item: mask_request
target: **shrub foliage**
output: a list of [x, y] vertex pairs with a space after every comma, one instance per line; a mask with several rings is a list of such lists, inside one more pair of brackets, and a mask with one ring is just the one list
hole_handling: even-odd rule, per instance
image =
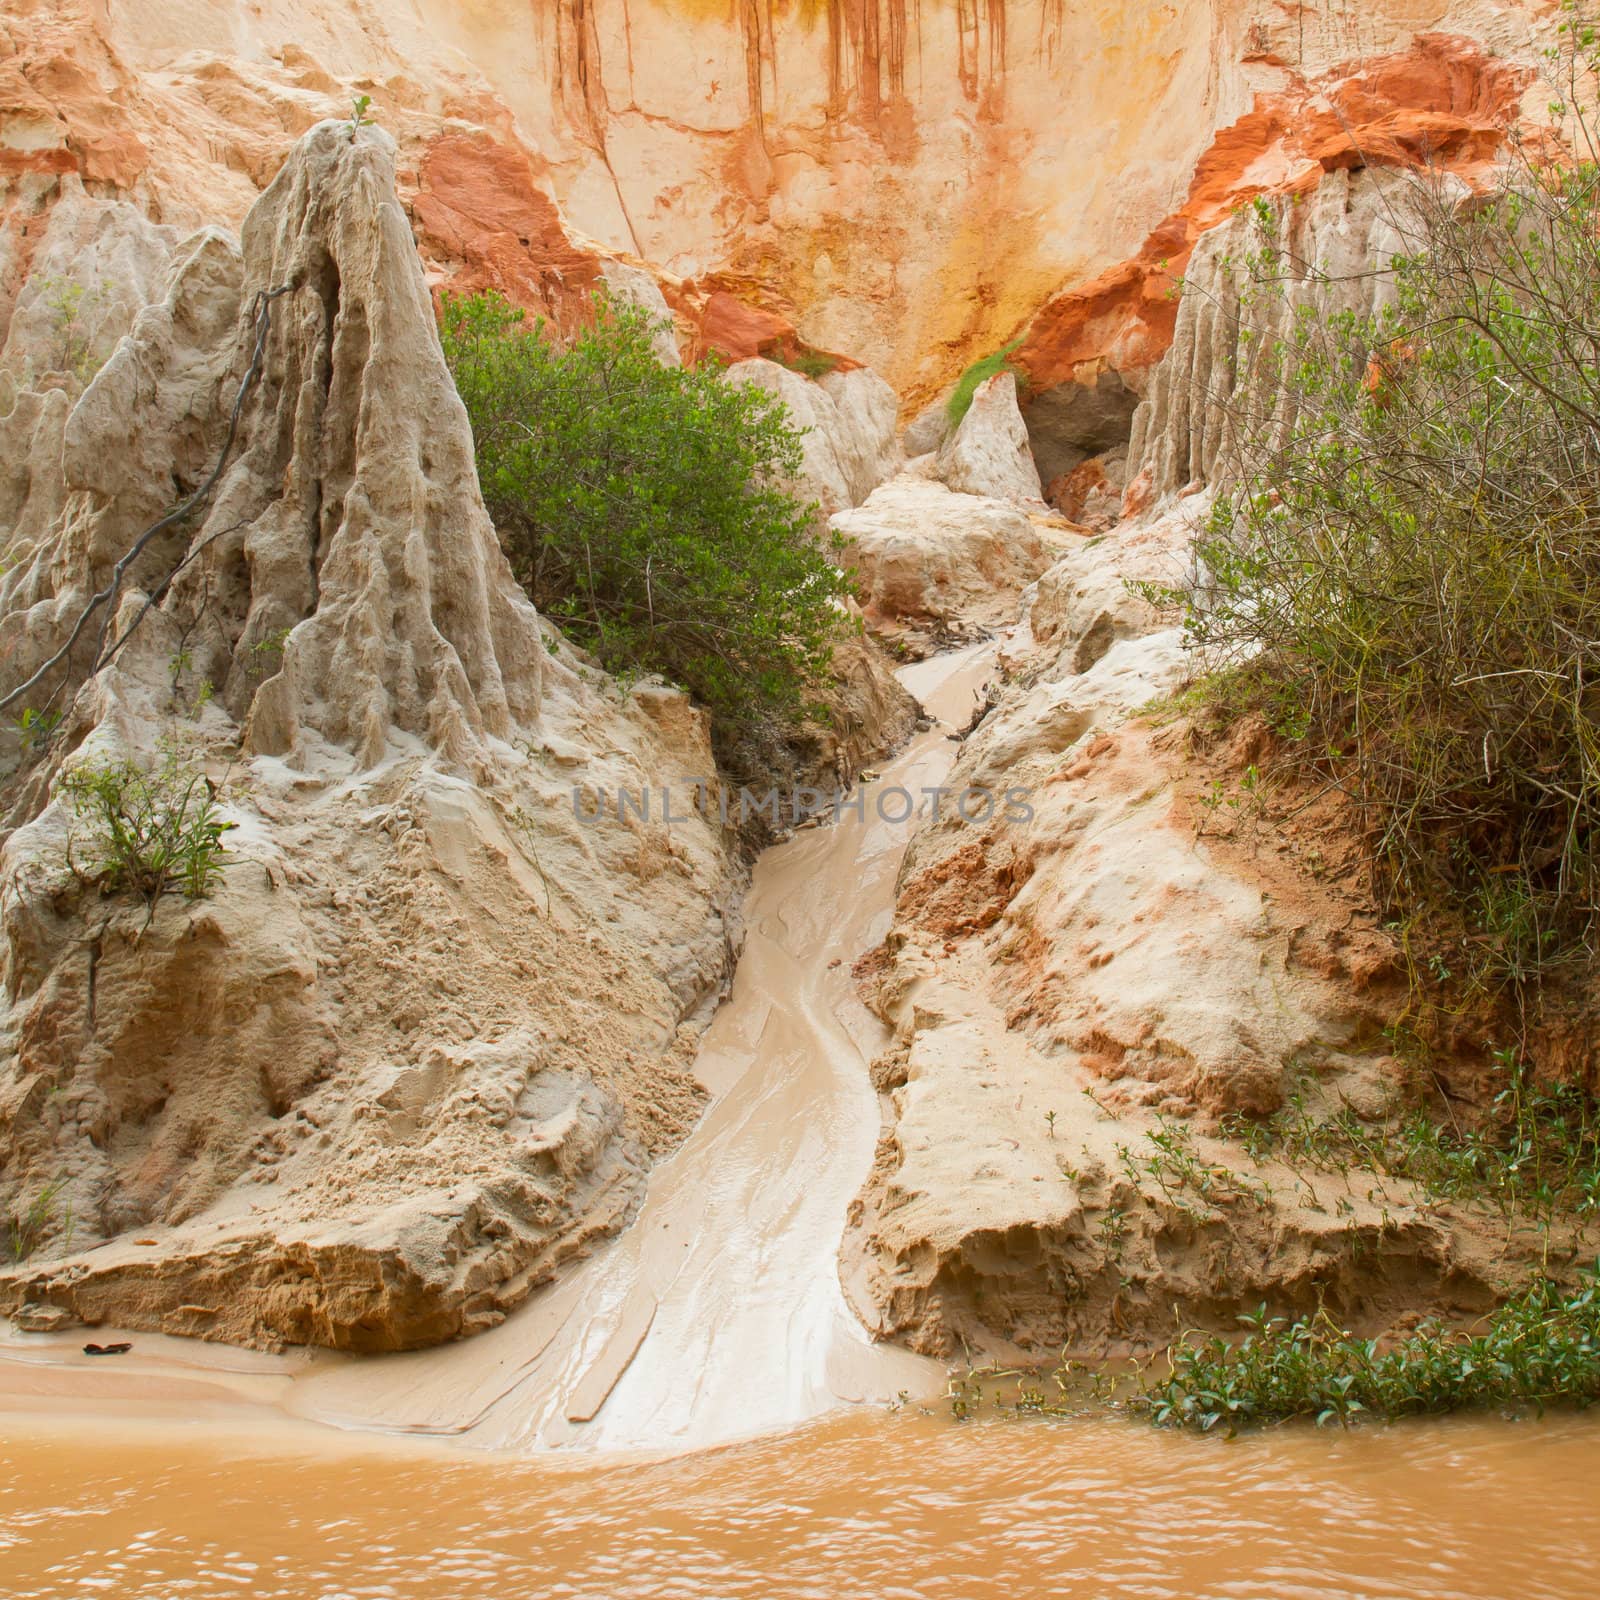
[[1184, 1336], [1168, 1350], [1166, 1375], [1147, 1378], [1130, 1409], [1160, 1425], [1235, 1432], [1242, 1426], [1298, 1418], [1347, 1424], [1364, 1414], [1381, 1418], [1508, 1406], [1587, 1405], [1600, 1398], [1600, 1279], [1592, 1267], [1570, 1288], [1540, 1278], [1498, 1308], [1478, 1331], [1455, 1331], [1427, 1323], [1386, 1346], [1343, 1330], [1325, 1311], [1292, 1320], [1270, 1316], [1265, 1308], [1242, 1318], [1243, 1338]]
[[565, 345], [495, 294], [445, 298], [442, 325], [445, 353], [472, 425], [481, 489], [515, 572], [540, 610], [614, 673], [659, 672], [707, 704], [724, 739], [795, 716], [828, 664], [848, 583], [814, 532], [816, 511], [789, 488], [802, 467], [800, 441], [781, 402], [754, 387], [725, 381], [714, 361], [689, 370], [662, 366], [651, 347], [657, 325], [646, 312], [599, 295], [592, 324]]
[[192, 899], [206, 896], [223, 869], [223, 835], [231, 825], [220, 817], [216, 788], [200, 769], [183, 761], [174, 747], [167, 747], [160, 762], [149, 771], [127, 760], [72, 766], [64, 772], [60, 783], [76, 821], [68, 845], [68, 864], [77, 876], [110, 891], [138, 894], [151, 904], [172, 888]]
[[[1519, 982], [1591, 956], [1600, 879], [1600, 167], [1585, 161], [1559, 170], [1520, 159], [1497, 192], [1468, 204], [1444, 183], [1418, 182], [1411, 247], [1387, 266], [1388, 304], [1368, 317], [1300, 305], [1274, 348], [1245, 353], [1255, 370], [1237, 386], [1227, 421], [1237, 453], [1200, 545], [1197, 575], [1187, 592], [1189, 628], [1235, 691], [1242, 686], [1301, 756], [1353, 796], [1372, 847], [1380, 902], [1401, 918], [1438, 906], [1465, 907], [1470, 968], [1491, 983]], [[1307, 266], [1288, 261], [1264, 206], [1244, 299], [1276, 295]]]

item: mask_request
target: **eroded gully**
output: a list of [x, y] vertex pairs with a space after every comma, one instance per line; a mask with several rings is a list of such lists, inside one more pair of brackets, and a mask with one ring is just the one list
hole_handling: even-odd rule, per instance
[[[656, 1171], [634, 1227], [492, 1332], [445, 1349], [373, 1360], [279, 1358], [145, 1335], [114, 1371], [85, 1362], [65, 1335], [0, 1352], [0, 1589], [7, 1595], [503, 1596], [897, 1597], [1081, 1596], [1574, 1597], [1591, 1593], [1600, 1550], [1592, 1487], [1600, 1467], [1600, 1431], [1586, 1419], [1412, 1425], [1336, 1438], [1291, 1429], [1229, 1445], [1141, 1431], [1122, 1422], [952, 1424], [932, 1408], [859, 1404], [938, 1387], [940, 1372], [902, 1351], [873, 1345], [848, 1307], [837, 1264], [846, 1208], [868, 1170], [880, 1118], [866, 1069], [884, 1034], [854, 996], [848, 968], [886, 929], [907, 828], [877, 821], [808, 830], [761, 858], [746, 907], [748, 937], [730, 997], [706, 1035], [698, 1067], [714, 1099], [688, 1142]], [[973, 649], [906, 670], [908, 685], [945, 724], [965, 721], [989, 658]], [[914, 792], [943, 778], [954, 752], [944, 724], [917, 738], [879, 780]]]

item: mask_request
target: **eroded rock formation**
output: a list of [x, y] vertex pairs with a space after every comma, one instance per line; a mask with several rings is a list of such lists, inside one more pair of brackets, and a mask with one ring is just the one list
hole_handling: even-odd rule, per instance
[[883, 484], [857, 509], [834, 515], [831, 526], [847, 541], [841, 559], [857, 572], [861, 603], [871, 624], [880, 631], [923, 648], [1009, 625], [1021, 593], [1049, 565], [1040, 523], [1048, 533], [1053, 525], [1045, 517], [1034, 518], [1010, 502], [955, 492], [936, 480], [907, 474]]
[[939, 447], [933, 471], [955, 492], [1025, 504], [1042, 504], [1043, 491], [1026, 429], [1018, 407], [1015, 376], [1007, 371], [985, 380], [974, 393], [970, 407], [957, 426], [947, 434]]
[[[1266, 1294], [1379, 1320], [1404, 1306], [1479, 1307], [1497, 1280], [1480, 1238], [1402, 1192], [1333, 1186], [1307, 1206], [1284, 1172], [1177, 1198], [1136, 1163], [1173, 1120], [1198, 1141], [1298, 1090], [1381, 1113], [1393, 1085], [1380, 1034], [1393, 996], [1385, 941], [1324, 888], [1266, 868], [1206, 825], [1173, 740], [1134, 715], [1188, 670], [1179, 635], [1126, 582], [1172, 577], [1227, 443], [1227, 400], [1275, 320], [1227, 275], [1260, 199], [1292, 249], [1369, 305], [1406, 174], [1429, 165], [1470, 186], [1544, 97], [1534, 73], [1554, 12], [1445, 0], [1419, 34], [1414, 6], [1259, 11], [1227, 0], [1186, 7], [742, 3], [715, 15], [664, 0], [258, 6], [16, 0], [0, 24], [0, 689], [39, 680], [5, 753], [0, 1188], [13, 1213], [48, 1195], [37, 1257], [0, 1278], [0, 1305], [35, 1327], [74, 1316], [244, 1341], [397, 1349], [481, 1329], [634, 1208], [648, 1161], [676, 1142], [700, 1105], [691, 1051], [735, 938], [738, 877], [725, 838], [699, 822], [579, 821], [570, 800], [712, 769], [703, 720], [681, 696], [647, 684], [625, 694], [546, 630], [508, 576], [474, 485], [470, 442], [432, 331], [430, 291], [491, 288], [570, 329], [599, 285], [672, 319], [662, 359], [726, 356], [808, 427], [803, 487], [854, 545], [869, 621], [918, 645], [1023, 619], [1001, 650], [1009, 680], [962, 753], [958, 782], [1028, 790], [1033, 820], [948, 821], [916, 841], [889, 936], [861, 976], [897, 1041], [878, 1069], [896, 1108], [852, 1236], [865, 1311], [882, 1331], [941, 1351], [965, 1336], [1104, 1348]], [[72, 869], [64, 773], [167, 749], [218, 789], [230, 864], [208, 900], [105, 897]], [[844, 773], [913, 714], [859, 646], [843, 711], [805, 759]], [[940, 400], [966, 364], [1015, 340], [1019, 373], [990, 381], [955, 431]], [[135, 550], [136, 540], [202, 486], [227, 445], [217, 490]], [[86, 605], [115, 580], [115, 598], [57, 661]], [[380, 127], [342, 119], [365, 94]]]
[[[228, 464], [203, 514], [178, 521], [129, 566], [114, 607], [31, 695], [64, 716], [53, 742], [12, 742], [14, 823], [2, 860], [7, 1012], [0, 1098], [6, 1205], [13, 1216], [49, 1192], [42, 1250], [0, 1284], [4, 1307], [32, 1326], [71, 1316], [235, 1340], [391, 1350], [465, 1334], [496, 1320], [577, 1247], [628, 1218], [650, 1159], [680, 1138], [702, 1098], [690, 1071], [696, 1021], [727, 970], [737, 874], [720, 834], [702, 822], [580, 821], [571, 799], [713, 770], [703, 719], [678, 693], [647, 686], [623, 695], [547, 632], [512, 578], [477, 493], [469, 429], [444, 365], [416, 252], [394, 192], [393, 143], [385, 133], [324, 122], [310, 130], [246, 219], [241, 242], [211, 230], [181, 244], [107, 202], [83, 202], [109, 252], [167, 280], [81, 394], [68, 373], [18, 399], [7, 426], [32, 419], [28, 454], [12, 460], [7, 502], [18, 510], [0, 607], [0, 641], [13, 687], [51, 656], [142, 529], [201, 480], [227, 440], [230, 408], [254, 362]], [[229, 828], [224, 872], [208, 899], [106, 897], [73, 868], [93, 830], [65, 800], [63, 774], [163, 753], [212, 784]]]
[[[1442, 1206], [1419, 1185], [1350, 1160], [1297, 1166], [1243, 1136], [1291, 1102], [1312, 1122], [1341, 1113], [1375, 1127], [1394, 1111], [1407, 1075], [1392, 1052], [1408, 996], [1401, 948], [1374, 908], [1349, 831], [1307, 821], [1315, 793], [1264, 808], [1253, 746], [1207, 751], [1171, 698], [1197, 672], [1179, 621], [1144, 598], [1186, 575], [1217, 477], [1226, 478], [1230, 401], [1269, 417], [1281, 398], [1257, 352], [1298, 313], [1370, 308], [1386, 291], [1381, 267], [1405, 240], [1407, 186], [1387, 175], [1334, 173], [1301, 204], [1273, 207], [1284, 294], [1241, 305], [1239, 280], [1255, 223], [1244, 216], [1207, 235], [1195, 251], [1174, 339], [1133, 429], [1138, 490], [1130, 514], [1098, 537], [1078, 537], [1025, 596], [1019, 622], [998, 648], [1003, 675], [948, 780], [955, 791], [1012, 798], [924, 825], [907, 853], [889, 938], [856, 966], [863, 993], [896, 1034], [873, 1073], [894, 1107], [854, 1218], [846, 1274], [871, 1325], [932, 1354], [976, 1346], [1034, 1355], [1127, 1353], [1162, 1345], [1178, 1320], [1227, 1328], [1252, 1306], [1316, 1307], [1376, 1330], [1423, 1311], [1453, 1316], [1481, 1310], [1545, 1258], [1540, 1227], [1466, 1206]], [[1570, 1259], [1579, 1226], [1566, 1218], [1558, 1253]]]

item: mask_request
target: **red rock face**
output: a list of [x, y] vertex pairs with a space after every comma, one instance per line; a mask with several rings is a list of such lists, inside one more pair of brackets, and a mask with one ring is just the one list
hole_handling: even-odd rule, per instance
[[412, 221], [425, 259], [447, 265], [449, 288], [464, 293], [487, 289], [499, 291], [516, 304], [565, 326], [582, 316], [599, 277], [600, 256], [571, 242], [553, 200], [536, 186], [533, 164], [525, 150], [481, 130], [468, 133], [445, 132], [428, 146], [420, 161], [417, 191], [411, 202]]
[[45, 209], [64, 178], [75, 178], [91, 191], [124, 190], [135, 184], [148, 163], [148, 150], [132, 129], [122, 101], [129, 86], [124, 68], [76, 5], [49, 6], [18, 0], [12, 17], [0, 25], [0, 223], [7, 238], [0, 248], [0, 343], [43, 226]]
[[86, 184], [128, 189], [147, 167], [150, 154], [131, 126], [124, 102], [131, 85], [124, 67], [77, 6], [44, 7], [21, 3], [15, 21], [0, 38], [0, 123], [9, 135], [0, 147], [0, 179], [9, 191], [13, 181], [24, 174], [77, 174]]
[[[716, 350], [734, 361], [765, 355], [796, 337], [794, 326], [788, 318], [745, 301], [726, 289], [713, 286], [704, 296], [698, 309], [698, 351]], [[695, 287], [692, 283], [674, 298], [686, 311], [695, 304]]]
[[[485, 130], [451, 131], [434, 139], [422, 153], [410, 209], [420, 249], [439, 286], [460, 294], [490, 289], [565, 330], [588, 320], [605, 258], [600, 251], [573, 241], [550, 194], [540, 187], [533, 160], [522, 147]], [[732, 287], [715, 274], [700, 282], [663, 279], [662, 286], [688, 360], [699, 360], [714, 352], [732, 362], [760, 355], [789, 359], [812, 352], [787, 316], [759, 305], [760, 285], [742, 284]], [[856, 365], [846, 357], [820, 352], [840, 370]]]
[[1178, 281], [1197, 237], [1258, 195], [1308, 191], [1329, 171], [1367, 166], [1436, 167], [1469, 178], [1484, 172], [1515, 123], [1531, 70], [1489, 57], [1473, 40], [1421, 34], [1411, 49], [1276, 95], [1258, 95], [1250, 112], [1218, 134], [1198, 164], [1183, 205], [1154, 228], [1136, 257], [1053, 297], [1033, 320], [1017, 358], [1037, 390], [1075, 379], [1104, 363], [1127, 375], [1147, 370], [1168, 349], [1176, 318]]
[[[261, 9], [225, 0], [177, 18], [156, 0], [13, 0], [0, 27], [0, 195], [11, 240], [0, 258], [0, 326], [44, 213], [63, 183], [134, 200], [159, 221], [236, 225], [298, 134], [365, 92], [400, 149], [400, 185], [433, 283], [494, 289], [564, 324], [581, 315], [607, 256], [651, 261], [689, 356], [841, 352], [879, 367], [912, 404], [931, 398], [972, 360], [1026, 330], [1023, 366], [1043, 389], [1108, 365], [1137, 379], [1171, 340], [1175, 283], [1196, 236], [1253, 195], [1309, 186], [1341, 165], [1435, 161], [1469, 174], [1494, 155], [1528, 78], [1527, 69], [1444, 32], [1412, 38], [1402, 0], [1370, 0], [1358, 37], [1329, 18], [1253, 21], [1234, 0], [1177, 8], [1090, 0], [736, 0], [420, 0], [349, 11], [308, 0]], [[1510, 38], [1504, 15], [1475, 0], [1442, 0], [1444, 25]], [[1516, 24], [1525, 61], [1534, 57], [1540, 12]], [[1384, 53], [1329, 67], [1372, 38]]]

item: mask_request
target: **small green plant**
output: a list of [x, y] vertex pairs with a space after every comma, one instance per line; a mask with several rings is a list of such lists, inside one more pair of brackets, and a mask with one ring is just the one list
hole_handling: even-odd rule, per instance
[[819, 379], [837, 370], [839, 363], [838, 358], [824, 352], [802, 349], [797, 350], [779, 349], [772, 358], [784, 366], [814, 381]]
[[86, 315], [105, 300], [105, 291], [99, 288], [88, 290], [79, 282], [65, 277], [47, 276], [41, 280], [40, 287], [45, 304], [51, 315], [52, 329], [57, 342], [56, 365], [59, 370], [71, 373], [82, 384], [87, 385], [102, 363], [94, 357], [92, 335], [87, 325]]
[[1080, 1092], [1105, 1118], [1112, 1120], [1118, 1120], [1121, 1115], [1118, 1111], [1101, 1100], [1092, 1085], [1085, 1085]]
[[351, 116], [349, 120], [350, 137], [352, 142], [361, 128], [372, 125], [376, 119], [368, 114], [373, 102], [368, 94], [361, 94], [353, 99]]
[[524, 807], [516, 806], [510, 814], [510, 821], [526, 846], [529, 857], [540, 879], [544, 892], [546, 917], [550, 916], [552, 911], [552, 900], [549, 880], [542, 865], [537, 846], [539, 827], [534, 817]]
[[33, 707], [27, 707], [13, 723], [23, 749], [31, 754], [36, 753], [47, 747], [62, 719], [61, 711], [42, 711]]
[[[10, 1261], [15, 1265], [28, 1258], [35, 1250], [61, 1209], [60, 1196], [65, 1184], [65, 1178], [57, 1178], [44, 1186], [27, 1206], [5, 1218], [5, 1249]], [[70, 1241], [72, 1225], [69, 1205], [64, 1220], [65, 1237]]]
[[1021, 388], [1026, 382], [1026, 376], [1021, 369], [1013, 365], [1008, 358], [1020, 348], [1023, 341], [1019, 337], [989, 355], [972, 363], [962, 372], [946, 404], [946, 416], [949, 427], [953, 430], [959, 426], [970, 408], [977, 390], [983, 383], [1005, 371], [1012, 372]]
[[193, 899], [205, 896], [223, 869], [223, 834], [233, 825], [220, 818], [216, 788], [201, 770], [182, 761], [175, 748], [168, 747], [160, 764], [149, 772], [128, 760], [74, 766], [63, 774], [60, 785], [72, 808], [76, 824], [68, 842], [68, 866], [79, 879], [98, 884], [105, 891], [137, 894], [151, 905], [172, 888]]
[[283, 653], [293, 627], [286, 626], [267, 635], [250, 647], [249, 658], [246, 669], [251, 676], [265, 676], [276, 672], [281, 664]]
[[1141, 1179], [1151, 1180], [1167, 1202], [1199, 1216], [1184, 1196], [1192, 1196], [1208, 1207], [1246, 1198], [1264, 1206], [1270, 1198], [1270, 1190], [1257, 1179], [1204, 1159], [1195, 1146], [1193, 1133], [1187, 1126], [1159, 1117], [1155, 1129], [1144, 1134], [1145, 1148], [1139, 1151], [1120, 1143], [1115, 1148], [1123, 1175], [1136, 1190], [1142, 1189]]
[[1096, 1223], [1095, 1235], [1108, 1257], [1113, 1260], [1119, 1260], [1130, 1230], [1125, 1209], [1120, 1207], [1110, 1207], [1105, 1210]]
[[1418, 1107], [1379, 1126], [1365, 1123], [1347, 1109], [1322, 1117], [1309, 1110], [1302, 1088], [1294, 1090], [1283, 1109], [1266, 1121], [1232, 1117], [1224, 1125], [1225, 1134], [1242, 1142], [1253, 1161], [1275, 1160], [1345, 1177], [1358, 1168], [1415, 1184], [1430, 1201], [1483, 1206], [1507, 1220], [1515, 1214], [1546, 1223], [1563, 1216], [1585, 1221], [1600, 1216], [1600, 1110], [1591, 1096], [1572, 1086], [1545, 1087], [1532, 1083], [1513, 1051], [1499, 1051], [1495, 1057], [1504, 1084], [1480, 1124], [1467, 1127], [1445, 1126]]
[[1347, 1425], [1363, 1415], [1380, 1418], [1512, 1405], [1540, 1410], [1559, 1403], [1586, 1405], [1600, 1397], [1600, 1268], [1589, 1268], [1571, 1289], [1542, 1278], [1505, 1303], [1475, 1333], [1426, 1324], [1386, 1346], [1341, 1329], [1325, 1311], [1292, 1320], [1269, 1316], [1265, 1307], [1240, 1318], [1244, 1337], [1186, 1335], [1168, 1350], [1166, 1375], [1145, 1378], [1128, 1408], [1158, 1425], [1235, 1432], [1246, 1426], [1297, 1418]]

